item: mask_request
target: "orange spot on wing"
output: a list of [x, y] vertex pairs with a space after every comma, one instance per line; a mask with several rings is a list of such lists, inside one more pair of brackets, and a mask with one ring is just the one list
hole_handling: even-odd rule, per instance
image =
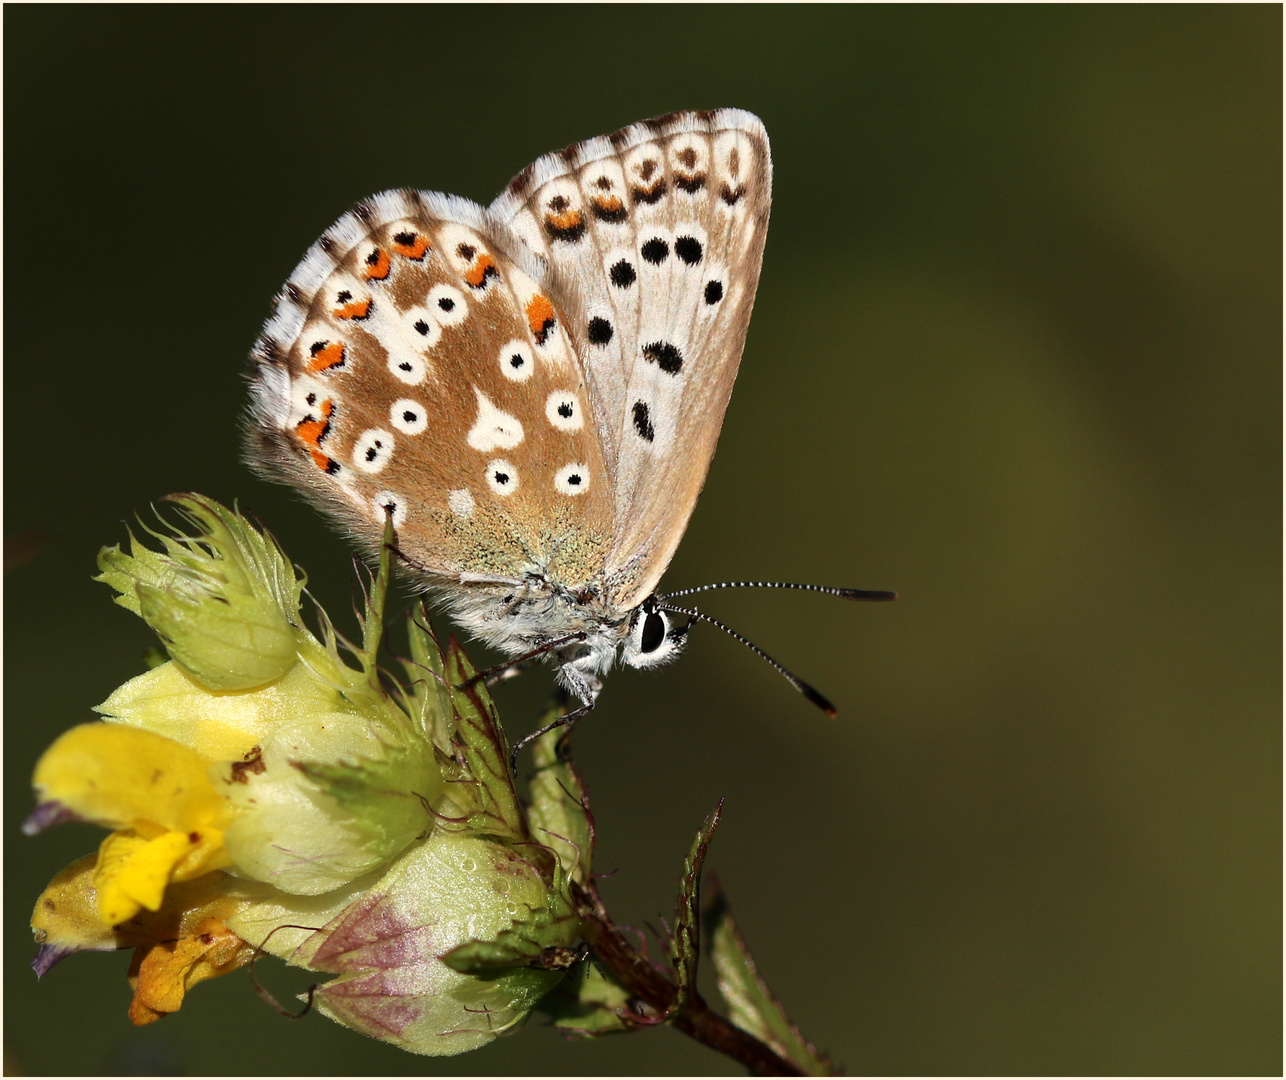
[[575, 229], [581, 225], [583, 220], [580, 212], [574, 209], [570, 209], [559, 213], [550, 213], [546, 215], [547, 226], [556, 230], [563, 231]]
[[395, 240], [392, 244], [393, 251], [402, 256], [417, 260], [422, 258], [430, 246], [428, 238], [421, 234], [416, 234], [413, 240], [409, 243], [400, 243]]
[[372, 280], [383, 280], [388, 277], [391, 265], [391, 260], [388, 252], [382, 249], [376, 249], [372, 254], [373, 261], [368, 259], [364, 268], [363, 273], [366, 278]]
[[306, 365], [312, 372], [322, 372], [343, 363], [345, 359], [345, 347], [343, 342], [327, 342], [324, 347], [313, 353], [309, 358]]
[[556, 317], [552, 303], [545, 294], [537, 293], [527, 303], [525, 311], [531, 330], [538, 344], [544, 344], [556, 321]]
[[332, 471], [333, 461], [328, 455], [316, 448], [310, 448], [309, 453], [315, 465], [324, 472], [328, 473]]
[[607, 196], [609, 197], [595, 198], [592, 200], [595, 206], [601, 211], [608, 213], [617, 213], [624, 209], [622, 201], [617, 196]]
[[371, 307], [371, 301], [369, 297], [343, 304], [333, 310], [333, 315], [340, 319], [363, 319], [368, 315]]
[[479, 254], [470, 268], [465, 275], [465, 280], [467, 284], [476, 289], [484, 285], [489, 271], [493, 274], [497, 273], [494, 262], [489, 255]]
[[[296, 425], [295, 430], [298, 437], [304, 442], [314, 448], [319, 448], [322, 439], [328, 432], [330, 425], [330, 419], [334, 411], [334, 405], [332, 400], [328, 399], [319, 408], [321, 419], [316, 418], [310, 415]], [[314, 453], [315, 461], [318, 455]]]

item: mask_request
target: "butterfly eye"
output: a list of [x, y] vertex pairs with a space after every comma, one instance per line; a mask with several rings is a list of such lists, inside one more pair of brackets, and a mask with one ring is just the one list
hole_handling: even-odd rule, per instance
[[667, 626], [664, 618], [659, 612], [652, 612], [646, 616], [642, 630], [640, 642], [640, 651], [645, 654], [655, 652], [664, 642]]

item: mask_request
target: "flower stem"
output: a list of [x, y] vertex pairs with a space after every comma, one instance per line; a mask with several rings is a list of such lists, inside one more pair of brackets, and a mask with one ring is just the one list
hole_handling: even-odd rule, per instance
[[595, 882], [591, 880], [586, 886], [574, 885], [573, 892], [597, 959], [646, 1011], [636, 1008], [635, 1022], [640, 1026], [650, 1023], [667, 1023], [707, 1046], [740, 1062], [755, 1076], [797, 1076], [805, 1074], [798, 1066], [784, 1059], [759, 1039], [736, 1027], [709, 1007], [699, 994], [691, 991], [683, 1005], [678, 1005], [679, 987], [663, 970], [641, 955], [616, 925], [605, 908]]

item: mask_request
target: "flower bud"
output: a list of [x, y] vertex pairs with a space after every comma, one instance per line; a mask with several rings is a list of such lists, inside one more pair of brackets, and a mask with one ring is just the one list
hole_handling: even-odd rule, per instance
[[280, 677], [295, 664], [299, 601], [303, 585], [273, 540], [252, 528], [242, 517], [197, 494], [171, 497], [183, 516], [197, 530], [193, 536], [175, 537], [154, 533], [166, 550], [161, 554], [145, 548], [132, 536], [128, 556], [117, 546], [103, 549], [99, 554], [100, 579], [120, 592], [117, 602], [140, 616], [158, 633], [172, 658], [209, 689], [223, 690], [256, 687]]

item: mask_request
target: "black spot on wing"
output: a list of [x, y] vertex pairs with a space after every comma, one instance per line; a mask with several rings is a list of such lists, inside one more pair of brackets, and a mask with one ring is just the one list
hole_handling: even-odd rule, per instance
[[633, 265], [628, 260], [622, 259], [613, 265], [610, 271], [610, 278], [614, 286], [624, 289], [629, 287], [635, 282], [637, 275]]
[[637, 401], [632, 408], [632, 418], [634, 427], [639, 436], [647, 442], [654, 442], [655, 434], [654, 428], [650, 420], [650, 412], [649, 407], [645, 402]]
[[646, 361], [656, 363], [663, 372], [672, 375], [677, 375], [683, 367], [684, 358], [679, 348], [671, 343], [658, 341], [643, 345], [643, 356]]
[[595, 317], [589, 320], [588, 329], [588, 338], [591, 344], [602, 346], [609, 344], [613, 336], [614, 330], [609, 320], [601, 317]]
[[669, 254], [669, 246], [666, 241], [658, 237], [654, 237], [644, 243], [639, 250], [644, 260], [654, 265], [658, 265], [666, 260]]
[[685, 235], [679, 237], [675, 240], [674, 247], [675, 254], [687, 265], [695, 265], [701, 261], [703, 256], [703, 249], [701, 243], [694, 237]]

